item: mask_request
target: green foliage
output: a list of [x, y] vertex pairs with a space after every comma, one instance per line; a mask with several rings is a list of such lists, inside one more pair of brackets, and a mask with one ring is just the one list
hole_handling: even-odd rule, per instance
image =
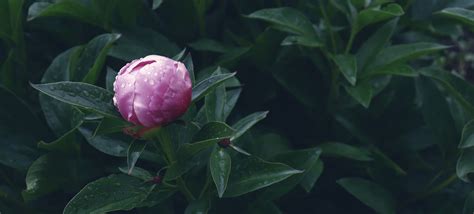
[[[323, 0], [319, 1], [207, 0], [75, 0], [46, 1], [1, 0], [0, 5], [0, 180], [0, 213], [104, 213], [108, 212], [149, 213], [473, 213], [474, 187], [471, 183], [474, 171], [474, 121], [473, 51], [474, 2], [465, 0], [400, 0]], [[166, 56], [184, 63], [192, 80], [192, 102], [187, 112], [175, 121], [150, 130], [140, 137], [124, 134], [143, 131], [140, 127], [124, 120], [113, 105], [113, 85], [118, 72], [127, 62], [153, 54]]]

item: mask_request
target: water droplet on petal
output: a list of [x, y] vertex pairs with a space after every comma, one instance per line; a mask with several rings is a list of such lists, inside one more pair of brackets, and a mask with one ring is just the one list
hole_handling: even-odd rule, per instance
[[121, 85], [121, 88], [125, 88], [125, 84], [123, 82]]

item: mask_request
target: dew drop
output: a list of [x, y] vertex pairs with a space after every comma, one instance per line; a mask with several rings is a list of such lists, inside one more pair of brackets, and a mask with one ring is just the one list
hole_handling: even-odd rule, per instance
[[150, 85], [154, 85], [155, 83], [152, 79], [150, 82]]
[[125, 88], [125, 84], [123, 82], [121, 85], [121, 88]]

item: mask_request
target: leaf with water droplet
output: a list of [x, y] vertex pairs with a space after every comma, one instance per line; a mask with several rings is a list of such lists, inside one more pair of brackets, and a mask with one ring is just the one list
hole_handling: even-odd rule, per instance
[[92, 85], [85, 83], [63, 81], [65, 82], [60, 82], [44, 84], [31, 84], [33, 88], [34, 88], [47, 95], [60, 101], [96, 112], [105, 116], [114, 117], [120, 117], [112, 104], [112, 100], [113, 94], [105, 89]]

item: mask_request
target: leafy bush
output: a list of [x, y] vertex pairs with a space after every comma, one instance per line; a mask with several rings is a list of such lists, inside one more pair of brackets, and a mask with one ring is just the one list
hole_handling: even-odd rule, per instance
[[[136, 213], [386, 213], [472, 213], [474, 209], [474, 186], [470, 183], [474, 169], [474, 75], [474, 42], [472, 35], [474, 24], [474, 2], [465, 0], [438, 1], [424, 0], [345, 0], [299, 1], [231, 0], [226, 1], [172, 0], [1, 0], [0, 5], [0, 168], [0, 213], [103, 213], [117, 211]], [[152, 54], [162, 55], [184, 63], [193, 81], [192, 102], [186, 113], [175, 121], [137, 136], [137, 127], [123, 119], [112, 104], [113, 84], [118, 70], [128, 62]]]

